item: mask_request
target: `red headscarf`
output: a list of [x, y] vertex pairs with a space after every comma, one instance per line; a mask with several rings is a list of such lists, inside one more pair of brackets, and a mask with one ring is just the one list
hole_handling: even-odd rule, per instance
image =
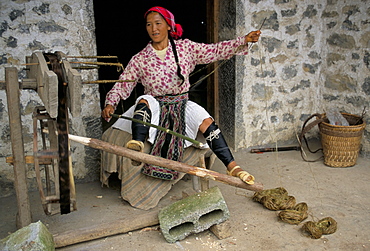
[[171, 12], [166, 9], [162, 7], [157, 6], [151, 8], [145, 13], [144, 18], [146, 18], [149, 13], [155, 11], [153, 12], [157, 12], [162, 15], [162, 16], [170, 27], [171, 27], [170, 34], [174, 39], [177, 39], [181, 37], [183, 32], [182, 26], [180, 24], [176, 24], [175, 21], [174, 16]]

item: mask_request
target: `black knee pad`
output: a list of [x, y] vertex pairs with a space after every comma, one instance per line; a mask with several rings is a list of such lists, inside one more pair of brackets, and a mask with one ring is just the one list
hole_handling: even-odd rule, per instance
[[203, 134], [208, 144], [212, 150], [216, 155], [223, 163], [226, 166], [231, 162], [235, 159], [234, 158], [219, 128], [214, 121], [207, 129]]
[[[147, 135], [150, 127], [145, 125], [141, 123], [132, 121], [131, 130], [132, 128], [132, 139], [144, 142]], [[133, 118], [139, 120], [150, 123], [151, 121], [151, 112], [147, 104], [143, 103], [138, 103], [135, 108], [133, 116]]]

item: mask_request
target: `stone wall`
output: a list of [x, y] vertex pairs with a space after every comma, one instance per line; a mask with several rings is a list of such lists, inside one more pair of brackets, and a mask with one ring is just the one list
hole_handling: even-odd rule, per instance
[[[235, 113], [235, 123], [229, 123], [233, 128], [222, 128], [230, 134], [230, 130], [236, 143], [231, 145], [236, 149], [252, 147], [251, 146], [296, 144], [296, 137], [307, 117], [314, 113], [323, 113], [332, 107], [336, 107], [341, 111], [361, 115], [365, 106], [369, 108], [370, 103], [369, 52], [370, 23], [369, 19], [370, 11], [366, 0], [343, 1], [337, 0], [305, 0], [250, 0], [240, 1], [226, 1], [233, 5], [235, 16], [235, 27], [229, 28], [231, 22], [220, 23], [220, 39], [228, 39], [245, 34], [260, 27], [265, 18], [260, 42], [252, 47], [250, 54], [242, 59], [238, 55], [234, 63], [236, 75], [235, 79], [239, 79], [240, 71], [243, 71], [243, 81], [235, 81], [235, 92], [226, 94], [237, 101]], [[365, 118], [368, 125], [364, 133], [362, 154], [370, 155], [370, 117], [368, 113]], [[229, 16], [230, 11], [221, 4], [220, 20]], [[229, 121], [221, 109], [220, 114], [220, 121]], [[230, 69], [220, 69], [221, 74], [230, 74]], [[319, 136], [316, 128], [308, 136]]]
[[[61, 51], [68, 55], [96, 55], [96, 48], [94, 18], [92, 1], [78, 0], [42, 1], [16, 0], [1, 0], [0, 5], [0, 48], [0, 80], [5, 81], [5, 67], [14, 66], [19, 69], [19, 79], [26, 78], [25, 66], [21, 66], [25, 61], [25, 57], [30, 55], [37, 50], [48, 52]], [[83, 85], [81, 96], [82, 108], [80, 117], [73, 117], [70, 113], [70, 133], [77, 135], [97, 138], [101, 137], [100, 109], [99, 104], [99, 93], [97, 85]], [[13, 183], [14, 179], [13, 167], [5, 162], [5, 157], [12, 155], [9, 131], [8, 110], [5, 90], [0, 90], [0, 197], [14, 193]], [[71, 142], [74, 175], [77, 182], [82, 181], [95, 180], [99, 178], [99, 168], [100, 154], [96, 150]], [[20, 96], [21, 114], [26, 155], [33, 155], [32, 114], [35, 106], [43, 105], [37, 93], [32, 90], [22, 90]], [[28, 184], [33, 191], [36, 187], [34, 165], [27, 165]], [[98, 79], [96, 70], [81, 71], [83, 81]]]

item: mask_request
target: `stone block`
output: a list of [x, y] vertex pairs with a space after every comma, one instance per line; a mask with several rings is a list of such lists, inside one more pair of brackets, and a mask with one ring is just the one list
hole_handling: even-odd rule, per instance
[[228, 208], [219, 188], [217, 187], [213, 187], [203, 192], [194, 194], [172, 204], [164, 208], [160, 211], [158, 216], [161, 230], [165, 238], [169, 243], [173, 243], [184, 238], [192, 233], [199, 233], [209, 228], [213, 225], [221, 223], [227, 220], [230, 216]]
[[48, 251], [55, 250], [54, 240], [52, 235], [41, 221], [39, 221], [29, 225], [18, 230], [14, 233], [1, 240], [0, 241], [0, 250], [7, 251], [15, 250], [30, 251], [38, 251], [43, 250]]
[[224, 239], [232, 236], [232, 232], [231, 225], [229, 221], [226, 221], [219, 224], [214, 225], [210, 227], [210, 231], [220, 239]]

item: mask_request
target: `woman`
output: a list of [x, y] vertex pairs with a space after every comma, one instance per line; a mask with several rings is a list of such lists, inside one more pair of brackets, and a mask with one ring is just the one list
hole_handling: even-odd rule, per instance
[[[261, 31], [253, 31], [243, 37], [214, 44], [208, 44], [196, 43], [187, 39], [179, 39], [182, 35], [182, 26], [176, 23], [172, 13], [164, 8], [160, 7], [153, 7], [145, 13], [147, 31], [151, 41], [144, 49], [133, 57], [119, 79], [130, 81], [117, 82], [107, 95], [102, 117], [109, 121], [120, 99], [127, 99], [138, 81], [142, 82], [145, 95], [138, 98], [135, 105], [128, 110], [125, 115], [170, 129], [194, 139], [202, 140], [197, 137], [199, 131], [205, 138], [208, 145], [226, 167], [228, 174], [239, 178], [249, 184], [254, 184], [254, 177], [238, 166], [219, 129], [210, 115], [205, 109], [193, 102], [188, 100], [188, 92], [190, 87], [189, 76], [197, 64], [207, 64], [218, 60], [227, 59], [235, 55], [246, 55], [248, 51], [248, 43], [254, 43], [258, 41]], [[112, 126], [132, 133], [132, 140], [125, 145], [129, 148], [138, 151], [143, 151], [145, 138], [153, 145], [150, 154], [174, 160], [181, 161], [184, 148], [191, 146], [190, 142], [135, 122], [120, 119]], [[142, 173], [157, 178], [172, 180], [178, 179], [178, 175], [176, 171], [156, 166], [144, 164]], [[136, 166], [141, 164], [133, 161]]]

